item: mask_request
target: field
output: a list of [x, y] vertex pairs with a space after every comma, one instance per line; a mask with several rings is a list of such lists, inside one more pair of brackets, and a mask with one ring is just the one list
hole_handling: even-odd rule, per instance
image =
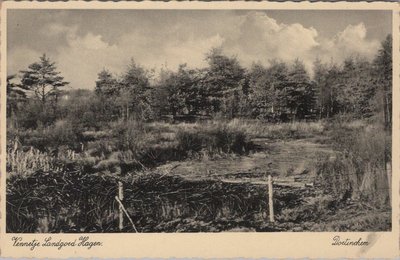
[[[382, 231], [391, 229], [391, 216], [389, 191], [387, 177], [389, 173], [380, 153], [387, 149], [388, 137], [375, 125], [362, 120], [341, 122], [335, 121], [298, 122], [273, 124], [257, 120], [234, 119], [202, 121], [191, 123], [178, 122], [174, 123], [159, 122], [139, 123], [134, 121], [120, 123], [114, 122], [107, 130], [82, 132], [84, 140], [76, 150], [59, 147], [57, 151], [40, 150], [32, 147], [40, 143], [35, 132], [17, 133], [10, 128], [8, 134], [7, 175], [7, 232], [136, 232], [184, 232], [259, 231]], [[122, 230], [119, 226], [119, 205], [115, 198], [118, 194], [118, 181], [123, 185], [123, 204], [131, 220], [125, 214]], [[269, 222], [268, 184], [267, 179], [269, 175], [273, 177], [273, 202], [275, 221]]]

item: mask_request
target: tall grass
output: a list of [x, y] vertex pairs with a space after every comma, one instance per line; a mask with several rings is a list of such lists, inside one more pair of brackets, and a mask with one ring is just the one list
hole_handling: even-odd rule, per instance
[[335, 159], [329, 158], [322, 158], [317, 164], [317, 171], [321, 185], [329, 192], [337, 195], [343, 200], [350, 199], [360, 200], [374, 207], [385, 207], [389, 205], [389, 194], [391, 190], [389, 186], [388, 175], [390, 176], [389, 169], [390, 161], [391, 139], [390, 134], [385, 132], [379, 125], [369, 125], [365, 127], [340, 124], [334, 126], [330, 131], [331, 140], [335, 149], [339, 151]]
[[311, 137], [324, 133], [325, 127], [322, 122], [299, 122], [281, 123], [275, 124], [264, 122], [257, 120], [234, 119], [227, 123], [228, 127], [236, 129], [240, 129], [250, 136], [254, 138], [284, 139], [290, 138], [295, 139]]
[[180, 131], [192, 131], [203, 132], [207, 129], [220, 128], [224, 128], [231, 131], [238, 131], [244, 133], [249, 138], [260, 138], [281, 139], [292, 138], [294, 139], [310, 137], [322, 134], [326, 131], [326, 125], [322, 121], [314, 122], [300, 122], [280, 123], [276, 124], [258, 120], [246, 119], [240, 119], [236, 118], [231, 120], [212, 120], [194, 123], [187, 123], [171, 124], [158, 122], [154, 122], [146, 125], [146, 128], [155, 131], [173, 133]]
[[38, 170], [47, 171], [53, 169], [58, 170], [54, 163], [54, 158], [50, 157], [47, 153], [39, 152], [41, 151], [32, 148], [26, 152], [19, 150], [13, 150], [7, 152], [7, 170], [10, 174], [19, 175], [28, 175]]
[[7, 171], [9, 175], [20, 176], [26, 176], [30, 175], [35, 172], [39, 171], [44, 172], [60, 172], [64, 170], [65, 162], [70, 161], [76, 160], [79, 156], [74, 151], [70, 150], [66, 150], [62, 151], [57, 154], [50, 154], [47, 152], [43, 152], [37, 149], [32, 147], [23, 149], [23, 148], [16, 139], [8, 144], [6, 159], [6, 165]]

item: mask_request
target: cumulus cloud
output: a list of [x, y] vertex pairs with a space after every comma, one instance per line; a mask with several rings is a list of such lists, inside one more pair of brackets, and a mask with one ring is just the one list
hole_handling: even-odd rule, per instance
[[338, 62], [343, 61], [346, 57], [353, 56], [360, 56], [368, 58], [372, 58], [376, 53], [380, 45], [379, 41], [375, 40], [367, 40], [367, 31], [364, 24], [360, 23], [361, 24], [347, 26], [343, 31], [339, 32], [331, 39], [322, 39], [322, 43], [319, 49], [315, 50], [323, 60], [327, 61], [331, 59]]
[[355, 25], [348, 25], [344, 30], [339, 32], [333, 38], [324, 38], [319, 35], [316, 29], [312, 27], [305, 27], [299, 23], [289, 24], [279, 23], [275, 20], [269, 17], [265, 13], [251, 12], [237, 19], [238, 31], [235, 37], [228, 37], [224, 45], [226, 51], [232, 54], [236, 53], [243, 64], [248, 65], [255, 61], [260, 61], [261, 63], [268, 64], [270, 60], [278, 59], [286, 62], [290, 62], [297, 58], [301, 59], [304, 63], [307, 69], [311, 72], [313, 65], [313, 61], [317, 57], [326, 62], [333, 60], [336, 62], [341, 62], [346, 58], [350, 56], [360, 56], [370, 59], [375, 55], [380, 45], [378, 40], [367, 39], [367, 31], [363, 23]]
[[[111, 36], [93, 32], [89, 30], [83, 31], [76, 25], [69, 25], [58, 23], [50, 23], [42, 28], [41, 35], [56, 45], [56, 50], [49, 54], [51, 58], [57, 62], [58, 68], [74, 88], [93, 88], [99, 71], [103, 68], [107, 68], [116, 73], [122, 72], [132, 56], [140, 64], [148, 68], [158, 68], [166, 64], [172, 69], [177, 68], [179, 64], [186, 63], [192, 67], [205, 67], [204, 54], [214, 47], [222, 47], [227, 54], [236, 55], [243, 65], [248, 66], [253, 62], [259, 61], [267, 65], [270, 60], [277, 59], [289, 62], [297, 58], [303, 60], [307, 68], [311, 70], [313, 61], [317, 57], [325, 61], [333, 59], [338, 62], [350, 55], [359, 55], [372, 59], [379, 47], [379, 41], [367, 38], [367, 29], [363, 23], [348, 26], [330, 38], [324, 38], [312, 27], [306, 27], [299, 23], [286, 24], [279, 22], [262, 12], [253, 12], [242, 14], [227, 12], [223, 13], [223, 18], [217, 16], [213, 19], [199, 21], [192, 19], [176, 22], [174, 26], [158, 24], [153, 24], [153, 28], [136, 27], [128, 28], [120, 35], [113, 35], [112, 41], [107, 41]], [[35, 50], [20, 46], [12, 46], [8, 58], [8, 65], [9, 71], [18, 71], [36, 60], [42, 54]]]
[[204, 61], [204, 54], [213, 47], [221, 46], [223, 39], [219, 34], [206, 38], [199, 39], [192, 35], [183, 39], [176, 40], [172, 37], [167, 42], [163, 37], [150, 39], [146, 37], [140, 32], [130, 32], [120, 37], [117, 44], [110, 44], [102, 39], [102, 35], [96, 35], [90, 32], [82, 36], [77, 33], [77, 28], [54, 24], [48, 30], [54, 35], [63, 36], [66, 38], [66, 45], [59, 48], [54, 58], [57, 62], [59, 70], [63, 72], [63, 74], [73, 87], [86, 88], [93, 88], [97, 77], [97, 73], [104, 68], [110, 69], [113, 73], [121, 73], [125, 68], [131, 58], [133, 58], [140, 64], [148, 68], [159, 68], [166, 64], [173, 69], [177, 68], [179, 64], [186, 63], [192, 67], [201, 67], [206, 65]]
[[255, 61], [260, 61], [267, 64], [269, 60], [278, 59], [286, 61], [290, 61], [296, 58], [306, 58], [312, 49], [319, 45], [317, 41], [318, 32], [313, 28], [306, 28], [299, 23], [289, 24], [279, 23], [275, 20], [269, 17], [264, 13], [256, 12], [252, 12], [238, 18], [238, 32], [237, 36], [230, 39], [226, 44], [226, 49], [230, 52], [236, 52], [243, 63], [248, 65]]

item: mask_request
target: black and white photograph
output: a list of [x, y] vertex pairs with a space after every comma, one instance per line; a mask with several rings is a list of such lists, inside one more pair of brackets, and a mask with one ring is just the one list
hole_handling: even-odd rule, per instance
[[5, 233], [200, 233], [243, 232], [392, 232], [392, 141], [393, 19], [391, 10], [313, 9], [203, 9], [7, 9], [6, 92], [6, 166], [6, 192]]

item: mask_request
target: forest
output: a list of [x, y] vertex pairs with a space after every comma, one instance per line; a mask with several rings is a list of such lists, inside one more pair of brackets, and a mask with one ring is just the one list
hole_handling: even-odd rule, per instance
[[[242, 66], [238, 57], [225, 54], [223, 48], [213, 48], [203, 56], [208, 66], [194, 69], [182, 63], [176, 71], [164, 68], [159, 71], [143, 67], [132, 58], [124, 71], [112, 73], [104, 67], [92, 88], [71, 89], [54, 62], [45, 54], [18, 74], [7, 76], [7, 232], [201, 232], [240, 231], [381, 231], [391, 229], [392, 57], [392, 36], [388, 34], [372, 61], [358, 55], [348, 57], [342, 62], [324, 62], [317, 58], [310, 69], [298, 58], [289, 63], [272, 59], [268, 65], [255, 62], [249, 67]], [[267, 186], [259, 184], [270, 175], [274, 178], [274, 208], [276, 219], [272, 224], [266, 216], [269, 208]], [[118, 225], [118, 202], [114, 198], [118, 192], [118, 182], [123, 183], [125, 212], [134, 225], [126, 220], [122, 229]]]

